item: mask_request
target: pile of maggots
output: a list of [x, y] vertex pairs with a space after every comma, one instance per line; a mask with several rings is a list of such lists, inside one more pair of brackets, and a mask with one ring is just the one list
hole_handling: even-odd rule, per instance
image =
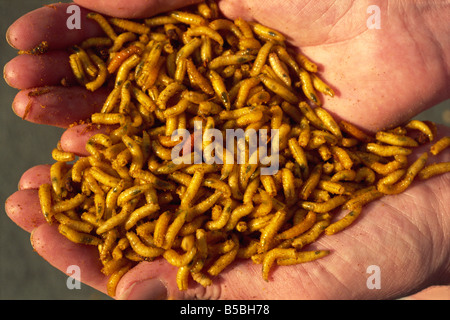
[[[75, 243], [98, 246], [103, 274], [110, 276], [107, 293], [114, 297], [116, 286], [122, 275], [139, 262], [163, 258], [178, 268], [176, 280], [180, 290], [187, 290], [190, 279], [206, 286], [236, 259], [249, 259], [262, 266], [262, 277], [268, 281], [271, 266], [299, 264], [326, 256], [329, 250], [306, 251], [307, 246], [324, 234], [331, 235], [347, 227], [359, 216], [364, 205], [385, 195], [400, 193], [408, 187], [416, 176], [423, 179], [449, 170], [449, 163], [432, 164], [426, 167], [427, 151], [411, 164], [406, 160], [413, 148], [436, 139], [434, 123], [412, 120], [407, 125], [380, 132], [372, 137], [346, 121], [336, 122], [321, 105], [317, 92], [334, 96], [333, 90], [317, 76], [317, 66], [303, 55], [288, 48], [282, 34], [257, 23], [220, 18], [216, 4], [210, 2], [139, 21], [108, 18], [92, 12], [87, 16], [98, 22], [105, 33], [104, 37], [88, 39], [71, 49], [70, 64], [79, 83], [92, 91], [109, 86], [111, 91], [100, 112], [92, 115], [91, 124], [112, 126], [108, 134], [95, 134], [85, 146], [90, 156], [80, 157], [56, 147], [53, 153], [54, 163], [51, 168], [51, 184], [43, 184], [39, 190], [42, 211], [48, 223], [57, 223], [60, 232]], [[203, 128], [230, 129], [278, 129], [279, 145], [279, 169], [274, 175], [260, 175], [263, 163], [251, 164], [247, 153], [244, 164], [229, 160], [224, 164], [176, 164], [171, 157], [171, 149], [181, 141], [172, 141], [171, 135], [177, 128], [192, 131], [195, 120], [202, 122]], [[431, 146], [430, 153], [437, 154], [449, 145], [450, 137], [445, 137]], [[345, 210], [348, 214], [336, 221], [333, 215], [334, 210]], [[192, 155], [192, 148], [183, 148], [183, 157]]]

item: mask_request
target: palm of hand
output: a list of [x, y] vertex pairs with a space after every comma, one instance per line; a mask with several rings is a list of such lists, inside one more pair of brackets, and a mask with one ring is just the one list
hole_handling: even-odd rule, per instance
[[[244, 18], [255, 20], [278, 29], [288, 36], [292, 44], [322, 66], [321, 74], [338, 92], [337, 99], [330, 98], [325, 100], [325, 106], [336, 115], [352, 122], [368, 130], [374, 131], [403, 122], [424, 110], [424, 102], [437, 92], [447, 90], [446, 85], [438, 86], [439, 79], [445, 78], [445, 65], [441, 49], [435, 46], [426, 25], [420, 19], [414, 20], [421, 14], [415, 6], [404, 8], [395, 2], [391, 2], [388, 8], [386, 3], [373, 1], [343, 1], [337, 5], [328, 1], [312, 2], [299, 1], [294, 3], [288, 2], [228, 1], [223, 3], [224, 13], [232, 18], [245, 14]], [[380, 20], [379, 29], [367, 28], [375, 17]], [[367, 9], [371, 5], [378, 4], [379, 16]]]
[[[333, 253], [325, 259], [299, 266], [275, 268], [269, 283], [264, 282], [260, 275], [260, 265], [255, 265], [250, 262], [241, 262], [223, 273], [221, 281], [204, 291], [201, 287], [187, 291], [186, 296], [216, 296], [229, 299], [248, 298], [290, 299], [294, 298], [389, 298], [413, 292], [438, 278], [446, 261], [446, 249], [436, 250], [446, 239], [448, 227], [447, 210], [442, 202], [449, 189], [448, 174], [425, 182], [417, 183], [401, 195], [386, 197], [365, 207], [358, 223], [346, 231], [330, 237], [322, 237], [313, 247], [331, 249]], [[297, 4], [298, 8], [292, 9], [294, 5], [283, 2], [279, 4], [255, 2], [223, 1], [220, 5], [225, 15], [232, 19], [240, 16], [245, 19], [256, 20], [283, 32], [307, 55], [324, 67], [321, 71], [325, 80], [337, 89], [338, 96], [333, 99], [322, 97], [325, 107], [337, 116], [358, 124], [363, 128], [374, 130], [398, 123], [421, 111], [421, 106], [414, 103], [419, 99], [432, 102], [430, 97], [435, 83], [428, 74], [435, 76], [440, 67], [438, 59], [434, 65], [425, 65], [422, 57], [436, 54], [433, 48], [427, 48], [425, 38], [412, 38], [395, 16], [387, 22], [386, 30], [368, 30], [366, 25], [367, 13], [365, 4], [349, 2], [347, 6], [327, 6], [323, 4]], [[61, 269], [71, 261], [76, 261], [74, 255], [58, 258], [49, 247], [58, 250], [54, 239], [61, 237], [44, 224], [33, 235], [35, 248], [42, 256]], [[143, 279], [143, 270], [147, 276], [159, 275], [167, 284], [169, 291], [174, 291], [174, 270], [161, 265], [144, 263], [128, 273], [117, 290], [125, 290], [137, 279]], [[366, 271], [370, 265], [379, 266], [381, 273], [381, 290], [369, 290], [366, 281], [370, 275]], [[101, 290], [105, 279], [96, 271], [92, 271], [87, 283]], [[422, 85], [421, 90], [409, 90], [419, 79]], [[448, 161], [448, 152], [440, 157], [439, 161]], [[68, 148], [78, 144], [73, 141], [65, 141]], [[417, 50], [412, 50], [404, 45], [413, 44]], [[406, 66], [412, 64], [416, 67], [412, 71]], [[65, 139], [73, 140], [69, 132]], [[291, 12], [298, 12], [298, 18]], [[93, 261], [96, 257], [89, 253]], [[24, 209], [29, 215], [33, 213]]]

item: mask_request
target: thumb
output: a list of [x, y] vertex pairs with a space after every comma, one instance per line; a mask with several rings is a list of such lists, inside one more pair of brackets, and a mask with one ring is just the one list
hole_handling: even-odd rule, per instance
[[180, 291], [177, 286], [176, 279], [178, 267], [173, 266], [163, 259], [157, 259], [151, 262], [141, 262], [126, 273], [121, 279], [116, 290], [116, 299], [125, 300], [153, 300], [158, 299], [163, 300], [168, 299], [183, 300], [198, 299], [202, 300], [215, 299], [228, 299], [222, 296], [221, 281], [213, 281], [213, 284], [205, 288], [191, 279], [189, 281], [189, 290]]
[[211, 278], [211, 285], [204, 287], [190, 277], [187, 290], [180, 291], [177, 286], [176, 279], [178, 268], [171, 265], [164, 259], [157, 259], [151, 262], [141, 262], [126, 273], [121, 279], [116, 290], [116, 298], [126, 300], [143, 300], [164, 299], [187, 300], [230, 300], [271, 299], [290, 299], [294, 296], [305, 298], [302, 294], [305, 284], [298, 280], [292, 270], [291, 266], [287, 266], [283, 269], [274, 270], [271, 281], [264, 281], [261, 275], [261, 265], [247, 260], [236, 260], [217, 276]]
[[225, 269], [220, 275], [212, 278], [212, 284], [205, 288], [190, 277], [187, 290], [180, 291], [177, 286], [176, 279], [178, 268], [170, 264], [164, 259], [157, 259], [151, 262], [141, 262], [126, 273], [121, 279], [116, 290], [116, 298], [126, 300], [145, 300], [164, 299], [187, 300], [195, 299], [204, 300], [226, 300], [251, 297], [248, 293], [254, 289], [252, 285], [243, 285], [253, 283], [253, 285], [259, 282], [255, 280], [250, 281], [235, 276], [238, 274], [245, 277], [255, 276], [255, 272], [251, 272], [247, 275], [242, 272], [240, 262], [236, 261]]
[[134, 18], [132, 19], [149, 17], [165, 11], [173, 10], [181, 7], [186, 6], [200, 2], [199, 0], [175, 0], [171, 1], [143, 0], [74, 0], [74, 2], [88, 9], [93, 10], [106, 15], [122, 18]]
[[176, 268], [161, 259], [156, 259], [155, 261], [149, 262], [145, 261], [140, 263], [127, 272], [121, 279], [116, 289], [116, 294], [115, 298], [121, 300], [153, 300], [157, 299], [162, 300], [170, 298], [170, 293], [174, 290], [172, 282], [172, 277], [175, 281], [176, 272]]

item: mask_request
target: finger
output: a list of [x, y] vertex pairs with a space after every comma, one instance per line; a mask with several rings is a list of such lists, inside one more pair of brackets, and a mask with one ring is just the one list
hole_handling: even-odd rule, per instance
[[191, 278], [189, 281], [189, 289], [185, 291], [180, 291], [177, 286], [176, 281], [176, 276], [178, 268], [171, 265], [163, 259], [159, 258], [151, 262], [142, 262], [133, 268], [124, 275], [119, 282], [116, 291], [116, 298], [122, 300], [139, 300], [172, 299], [182, 300], [183, 299], [224, 299], [236, 297], [236, 293], [232, 296], [224, 292], [223, 288], [228, 287], [234, 291], [237, 287], [234, 283], [229, 283], [225, 286], [221, 287], [224, 281], [213, 281], [212, 285], [205, 288], [195, 282]]
[[98, 249], [94, 246], [82, 245], [71, 242], [59, 233], [56, 226], [43, 224], [32, 231], [31, 238], [31, 243], [35, 251], [44, 259], [56, 268], [66, 273], [70, 273], [69, 265], [79, 267], [80, 281], [100, 291], [105, 293], [106, 289], [107, 277], [100, 272], [102, 267], [98, 255]]
[[162, 259], [157, 259], [151, 262], [141, 262], [125, 274], [120, 280], [116, 289], [116, 296], [115, 298], [123, 300], [153, 300], [158, 299], [162, 300], [170, 297], [170, 293], [176, 290], [174, 281], [176, 274], [176, 267], [172, 266]]
[[20, 178], [18, 186], [19, 190], [11, 195], [5, 202], [5, 210], [9, 218], [13, 221], [20, 227], [30, 233], [33, 229], [46, 222], [41, 210], [38, 193], [38, 187], [42, 184], [51, 182], [50, 173], [50, 169], [51, 165], [38, 165], [27, 170]]
[[31, 168], [24, 172], [19, 181], [18, 188], [19, 190], [38, 189], [41, 184], [48, 183], [50, 182], [50, 170], [51, 164], [45, 164], [43, 165], [39, 165]]
[[96, 22], [86, 17], [87, 13], [91, 11], [80, 7], [80, 29], [69, 29], [67, 22], [72, 13], [66, 9], [72, 4], [63, 4], [59, 3], [45, 6], [28, 13], [16, 20], [9, 28], [6, 35], [9, 44], [15, 48], [21, 50], [29, 50], [35, 47], [43, 41], [48, 41], [49, 50], [54, 50], [63, 49], [79, 43], [88, 37], [100, 36], [104, 34]]
[[91, 92], [81, 87], [64, 87], [50, 86], [36, 89], [28, 89], [20, 91], [16, 96], [13, 102], [13, 109], [16, 114], [23, 119], [35, 123], [51, 125], [66, 128], [70, 125], [76, 122], [87, 119], [91, 114], [100, 110], [108, 94], [107, 89], [102, 88], [94, 92]]
[[[167, 299], [175, 299], [179, 300], [186, 299], [235, 299], [237, 296], [235, 289], [239, 287], [239, 292], [245, 295], [246, 293], [241, 292], [242, 286], [237, 286], [236, 283], [229, 282], [229, 279], [215, 279], [211, 285], [205, 288], [191, 279], [189, 279], [188, 288], [186, 291], [180, 291], [177, 286], [176, 281], [176, 276], [178, 268], [171, 265], [161, 257], [151, 262], [142, 262], [133, 268], [124, 275], [118, 284], [115, 298], [123, 300], [144, 300]], [[253, 283], [258, 282], [258, 279], [251, 279]], [[227, 292], [227, 287], [234, 291]]]
[[60, 140], [61, 147], [64, 151], [71, 152], [77, 155], [81, 156], [85, 156], [89, 155], [86, 149], [86, 144], [93, 135], [101, 133], [109, 135], [109, 134], [113, 127], [103, 126], [95, 126], [88, 124], [84, 124], [82, 125], [74, 126], [66, 130], [61, 137], [61, 142]]
[[87, 0], [75, 0], [75, 3], [100, 13], [121, 18], [143, 18], [152, 16], [162, 12], [176, 9], [196, 3], [200, 2], [200, 0], [181, 0], [165, 1], [151, 0], [147, 1], [135, 0], [99, 0], [95, 1]]
[[69, 62], [69, 52], [58, 50], [39, 55], [20, 55], [14, 58], [5, 65], [4, 70], [4, 78], [8, 85], [17, 89], [28, 89], [37, 87], [61, 85], [63, 78], [67, 85], [76, 84], [76, 81], [71, 70]]
[[5, 210], [9, 218], [25, 231], [30, 232], [35, 228], [41, 225], [46, 223], [44, 216], [42, 213], [38, 196], [38, 189], [27, 189], [25, 190], [20, 190], [12, 194], [6, 201], [5, 206]]

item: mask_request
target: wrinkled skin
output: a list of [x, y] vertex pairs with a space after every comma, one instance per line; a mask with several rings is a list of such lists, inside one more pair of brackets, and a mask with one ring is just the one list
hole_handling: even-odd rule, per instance
[[[282, 31], [294, 46], [300, 47], [305, 54], [318, 64], [322, 77], [335, 88], [337, 96], [333, 98], [321, 96], [325, 108], [338, 118], [348, 120], [368, 131], [374, 131], [399, 124], [439, 102], [449, 98], [450, 59], [449, 26], [446, 20], [450, 9], [438, 0], [425, 5], [413, 1], [363, 1], [224, 1], [218, 3], [225, 17], [253, 20]], [[331, 255], [311, 263], [286, 267], [274, 267], [268, 283], [261, 278], [261, 266], [248, 261], [239, 261], [228, 268], [206, 289], [193, 283], [190, 290], [178, 292], [175, 282], [176, 269], [161, 259], [151, 263], [141, 263], [127, 273], [119, 283], [116, 298], [127, 299], [183, 298], [256, 299], [388, 299], [404, 297], [433, 285], [448, 285], [450, 278], [449, 256], [450, 213], [447, 199], [450, 191], [450, 173], [423, 181], [417, 181], [402, 194], [385, 197], [366, 206], [356, 224], [336, 235], [323, 237], [309, 248], [331, 249]], [[99, 107], [106, 94], [103, 90], [91, 93], [81, 88], [66, 88], [58, 86], [62, 77], [73, 83], [65, 48], [91, 36], [101, 35], [101, 31], [95, 23], [84, 18], [86, 10], [82, 10], [81, 30], [68, 30], [65, 26], [67, 4], [60, 4], [53, 7], [43, 7], [20, 18], [9, 29], [7, 39], [17, 49], [28, 50], [44, 39], [49, 42], [51, 52], [39, 57], [26, 55], [14, 58], [5, 68], [5, 79], [12, 86], [21, 90], [12, 104], [15, 112], [29, 121], [64, 127], [75, 121], [86, 118]], [[105, 293], [107, 278], [101, 274], [96, 248], [75, 245], [59, 234], [56, 227], [46, 224], [40, 212], [37, 196], [38, 185], [49, 181], [49, 165], [30, 168], [22, 177], [18, 191], [7, 200], [6, 209], [10, 218], [23, 228], [32, 233], [31, 242], [37, 252], [58, 269], [65, 271], [70, 264], [81, 266], [84, 283]], [[184, 6], [188, 1], [100, 0], [77, 0], [77, 4], [102, 13], [127, 18], [144, 17]], [[80, 125], [66, 130], [61, 139], [63, 149], [85, 155], [84, 143], [93, 132], [86, 132]], [[368, 6], [374, 4], [380, 7], [381, 29], [367, 29], [366, 21], [371, 14], [366, 11]], [[381, 289], [369, 289], [366, 282], [370, 274], [367, 267], [377, 265], [381, 273]], [[32, 87], [50, 86], [50, 91], [29, 101], [27, 94]], [[450, 151], [445, 151], [429, 161], [449, 161]], [[439, 136], [449, 135], [449, 128], [439, 126]], [[412, 155], [411, 160], [430, 147], [426, 145]], [[448, 287], [444, 287], [440, 297], [450, 298]], [[47, 106], [44, 114], [40, 104]], [[70, 100], [69, 95], [76, 96], [76, 100]]]

